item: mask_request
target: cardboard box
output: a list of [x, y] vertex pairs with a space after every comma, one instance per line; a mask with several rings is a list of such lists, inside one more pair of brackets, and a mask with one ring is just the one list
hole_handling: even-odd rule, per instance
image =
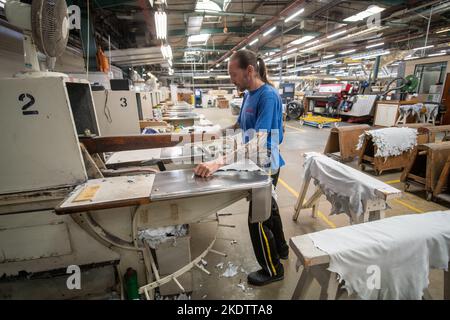
[[218, 97], [217, 102], [218, 109], [219, 108], [229, 108], [229, 101], [225, 99], [219, 99]]

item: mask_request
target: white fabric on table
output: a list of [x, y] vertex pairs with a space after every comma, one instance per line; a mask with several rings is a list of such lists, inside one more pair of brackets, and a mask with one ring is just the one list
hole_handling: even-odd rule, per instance
[[305, 154], [305, 161], [304, 165], [305, 171], [304, 179], [313, 178], [316, 185], [318, 184], [332, 206], [331, 214], [346, 213], [351, 217], [352, 214], [360, 215], [364, 212], [364, 208], [368, 200], [377, 200], [375, 192], [376, 189], [392, 193], [400, 193], [400, 191], [388, 185], [381, 181], [361, 172], [351, 167], [336, 161], [322, 154], [311, 152]]
[[[361, 299], [422, 299], [423, 290], [427, 288], [429, 283], [428, 278], [430, 268], [442, 269], [447, 270], [450, 257], [450, 211], [438, 211], [422, 214], [415, 214], [392, 217], [372, 222], [316, 232], [308, 235], [312, 240], [317, 248], [329, 254], [330, 258], [329, 270], [338, 274], [340, 280], [344, 282], [344, 287], [351, 293], [355, 292]], [[372, 285], [373, 270], [371, 266], [379, 267], [380, 283], [379, 288], [371, 289], [368, 283]]]
[[365, 131], [359, 138], [359, 142], [357, 146], [357, 150], [361, 150], [364, 140], [364, 136], [367, 134], [371, 136], [373, 142], [377, 147], [376, 157], [383, 157], [396, 156], [400, 155], [405, 152], [413, 149], [417, 144], [417, 129], [404, 127], [399, 128], [396, 127], [392, 128], [387, 128]]

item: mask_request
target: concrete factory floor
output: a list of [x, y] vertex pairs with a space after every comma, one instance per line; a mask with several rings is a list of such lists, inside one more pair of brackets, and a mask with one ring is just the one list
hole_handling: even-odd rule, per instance
[[[233, 215], [221, 217], [221, 223], [235, 227], [218, 227], [218, 238], [214, 246], [215, 250], [227, 253], [227, 257], [223, 257], [210, 252], [205, 259], [208, 264], [205, 268], [212, 273], [208, 275], [196, 268], [193, 272], [194, 279], [192, 299], [290, 299], [300, 275], [295, 271], [296, 255], [290, 250], [289, 260], [283, 261], [285, 272], [284, 280], [262, 287], [248, 287], [246, 280], [247, 273], [259, 269], [250, 240], [247, 223], [248, 203], [243, 200], [222, 211]], [[322, 152], [329, 134], [329, 129], [319, 129], [305, 126], [301, 127], [297, 121], [289, 121], [286, 126], [285, 138], [281, 148], [283, 157], [286, 161], [286, 166], [282, 168], [277, 190], [279, 207], [283, 222], [286, 239], [299, 235], [325, 229], [345, 226], [349, 224], [348, 217], [344, 214], [329, 216], [330, 205], [323, 197], [319, 207], [320, 212], [319, 217], [315, 219], [311, 217], [311, 210], [302, 210], [297, 223], [292, 220], [293, 210], [301, 184], [301, 179], [303, 172], [303, 153], [310, 151]], [[389, 203], [390, 208], [386, 213], [386, 217], [414, 213], [420, 213], [447, 209], [444, 205], [426, 201], [421, 193], [405, 193], [401, 199], [394, 200]], [[192, 257], [194, 258], [205, 249], [215, 232], [216, 223], [203, 223], [191, 226], [192, 246]], [[224, 127], [234, 123], [237, 117], [232, 115], [230, 109], [215, 109], [196, 109], [208, 119]], [[443, 271], [432, 270], [430, 274], [430, 282], [429, 291], [434, 299], [443, 299]], [[403, 185], [399, 181], [400, 171], [390, 171], [376, 178], [389, 183], [403, 191]], [[229, 262], [238, 266], [238, 274], [232, 278], [222, 277]], [[308, 299], [319, 299], [319, 285], [314, 281], [313, 288], [309, 293]], [[225, 263], [222, 270], [215, 266], [221, 262]], [[344, 294], [342, 299], [348, 299], [348, 295]]]

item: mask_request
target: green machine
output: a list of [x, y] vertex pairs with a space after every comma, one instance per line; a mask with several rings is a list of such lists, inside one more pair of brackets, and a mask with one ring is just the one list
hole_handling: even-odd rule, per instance
[[[415, 92], [419, 84], [419, 79], [414, 75], [409, 75], [404, 78], [402, 77], [398, 77], [390, 81], [387, 86], [385, 91], [380, 94], [379, 93], [379, 98], [385, 97], [388, 93], [395, 90], [399, 90], [400, 92], [400, 99], [398, 100], [405, 100], [407, 94], [411, 94]], [[401, 83], [401, 84], [393, 88], [389, 88], [395, 81], [399, 81], [400, 79]]]

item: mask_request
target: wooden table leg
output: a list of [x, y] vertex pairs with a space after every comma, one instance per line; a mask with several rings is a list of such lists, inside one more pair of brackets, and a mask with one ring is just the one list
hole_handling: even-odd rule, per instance
[[337, 274], [333, 272], [331, 272], [329, 278], [329, 280], [327, 290], [327, 300], [335, 300], [337, 296], [337, 294], [339, 287], [339, 283], [337, 279]]
[[291, 299], [293, 300], [297, 300], [299, 299], [303, 300], [306, 298], [306, 294], [310, 287], [312, 283], [313, 279], [312, 275], [310, 274], [306, 268], [305, 267], [302, 271], [301, 275], [293, 294]]
[[300, 193], [300, 195], [295, 206], [295, 210], [293, 218], [294, 221], [297, 221], [299, 213], [303, 206], [303, 204], [309, 185], [311, 178], [307, 178], [309, 179], [304, 180]]
[[448, 266], [448, 271], [444, 271], [444, 299], [446, 300], [450, 300], [450, 262]]

